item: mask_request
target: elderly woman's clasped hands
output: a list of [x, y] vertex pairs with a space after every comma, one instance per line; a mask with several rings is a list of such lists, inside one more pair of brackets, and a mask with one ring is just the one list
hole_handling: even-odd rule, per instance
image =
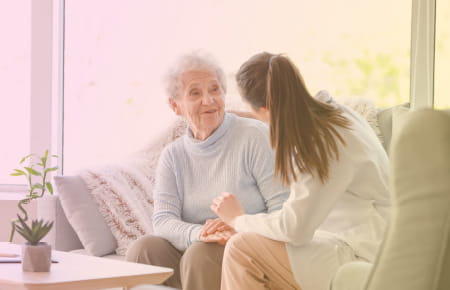
[[236, 233], [233, 227], [235, 218], [245, 213], [239, 200], [234, 194], [227, 192], [223, 192], [222, 194], [214, 199], [210, 207], [213, 212], [217, 214], [220, 217], [216, 219], [210, 219], [206, 221], [201, 233], [200, 240], [203, 242], [214, 242], [223, 245]]
[[200, 241], [208, 243], [217, 243], [221, 245], [225, 245], [226, 243], [231, 237], [235, 233], [234, 229], [225, 223], [219, 218], [213, 219], [206, 220], [205, 224], [202, 230], [200, 237]]
[[244, 211], [240, 202], [238, 198], [233, 194], [228, 192], [224, 192], [219, 196], [213, 199], [210, 209], [220, 217], [217, 219], [207, 221], [204, 227], [201, 235], [204, 242], [217, 242], [221, 244], [225, 244], [231, 236], [235, 233], [234, 226], [234, 222], [237, 217], [244, 214]]

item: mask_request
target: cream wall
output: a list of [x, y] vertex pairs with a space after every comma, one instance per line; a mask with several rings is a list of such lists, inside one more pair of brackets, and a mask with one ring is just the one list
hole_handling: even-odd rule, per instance
[[[17, 206], [18, 200], [17, 196], [14, 194], [0, 194], [0, 242], [8, 241], [11, 229], [11, 222], [16, 216], [19, 211]], [[26, 204], [26, 208], [30, 218], [35, 219], [37, 215], [36, 201], [34, 201], [27, 205]], [[22, 243], [24, 240], [19, 234], [15, 233], [14, 237], [13, 242], [18, 243]]]

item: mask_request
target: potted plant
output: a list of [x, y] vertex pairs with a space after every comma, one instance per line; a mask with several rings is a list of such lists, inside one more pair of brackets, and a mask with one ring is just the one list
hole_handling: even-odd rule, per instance
[[27, 242], [22, 247], [22, 267], [23, 271], [36, 272], [47, 272], [50, 270], [51, 262], [51, 245], [44, 242], [40, 242], [43, 237], [49, 232], [53, 225], [53, 222], [45, 222], [42, 220], [33, 220], [31, 227], [18, 215], [19, 224], [15, 225], [17, 232], [24, 237]]
[[[20, 169], [15, 169], [11, 176], [25, 176], [28, 186], [28, 192], [26, 196], [17, 203], [21, 214], [17, 214], [18, 219], [12, 221], [12, 227], [9, 241], [12, 242], [16, 230], [27, 242], [22, 246], [22, 265], [23, 271], [40, 272], [45, 272], [49, 271], [51, 263], [51, 245], [41, 241], [51, 229], [54, 221], [48, 222], [41, 220], [31, 220], [31, 226], [28, 225], [28, 214], [24, 206], [33, 200], [43, 197], [46, 192], [53, 194], [53, 186], [48, 180], [48, 174], [59, 169], [56, 167], [48, 167], [49, 154], [47, 149], [42, 157], [36, 156], [38, 161], [37, 165], [32, 159], [29, 166], [25, 166]], [[20, 164], [25, 163], [23, 162], [36, 155], [30, 154], [21, 159]], [[51, 157], [57, 157], [55, 154]]]

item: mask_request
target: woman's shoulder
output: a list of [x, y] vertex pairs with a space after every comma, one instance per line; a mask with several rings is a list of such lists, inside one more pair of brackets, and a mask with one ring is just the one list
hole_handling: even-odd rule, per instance
[[238, 115], [231, 114], [232, 116], [235, 120], [234, 130], [238, 133], [242, 133], [249, 134], [254, 136], [257, 135], [261, 135], [266, 136], [269, 132], [269, 128], [267, 124], [259, 120], [251, 118], [236, 116]]
[[163, 159], [173, 159], [175, 155], [179, 155], [180, 151], [184, 150], [183, 141], [184, 136], [182, 136], [175, 139], [165, 145], [160, 152], [160, 158]]

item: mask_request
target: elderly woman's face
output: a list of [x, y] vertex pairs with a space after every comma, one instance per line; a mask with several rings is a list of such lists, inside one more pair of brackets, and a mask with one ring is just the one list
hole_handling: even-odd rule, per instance
[[171, 106], [175, 113], [182, 116], [187, 120], [195, 138], [203, 140], [212, 134], [220, 125], [224, 116], [224, 92], [218, 79], [215, 73], [203, 70], [186, 72], [182, 76], [182, 86], [178, 93], [177, 99], [171, 99]]

